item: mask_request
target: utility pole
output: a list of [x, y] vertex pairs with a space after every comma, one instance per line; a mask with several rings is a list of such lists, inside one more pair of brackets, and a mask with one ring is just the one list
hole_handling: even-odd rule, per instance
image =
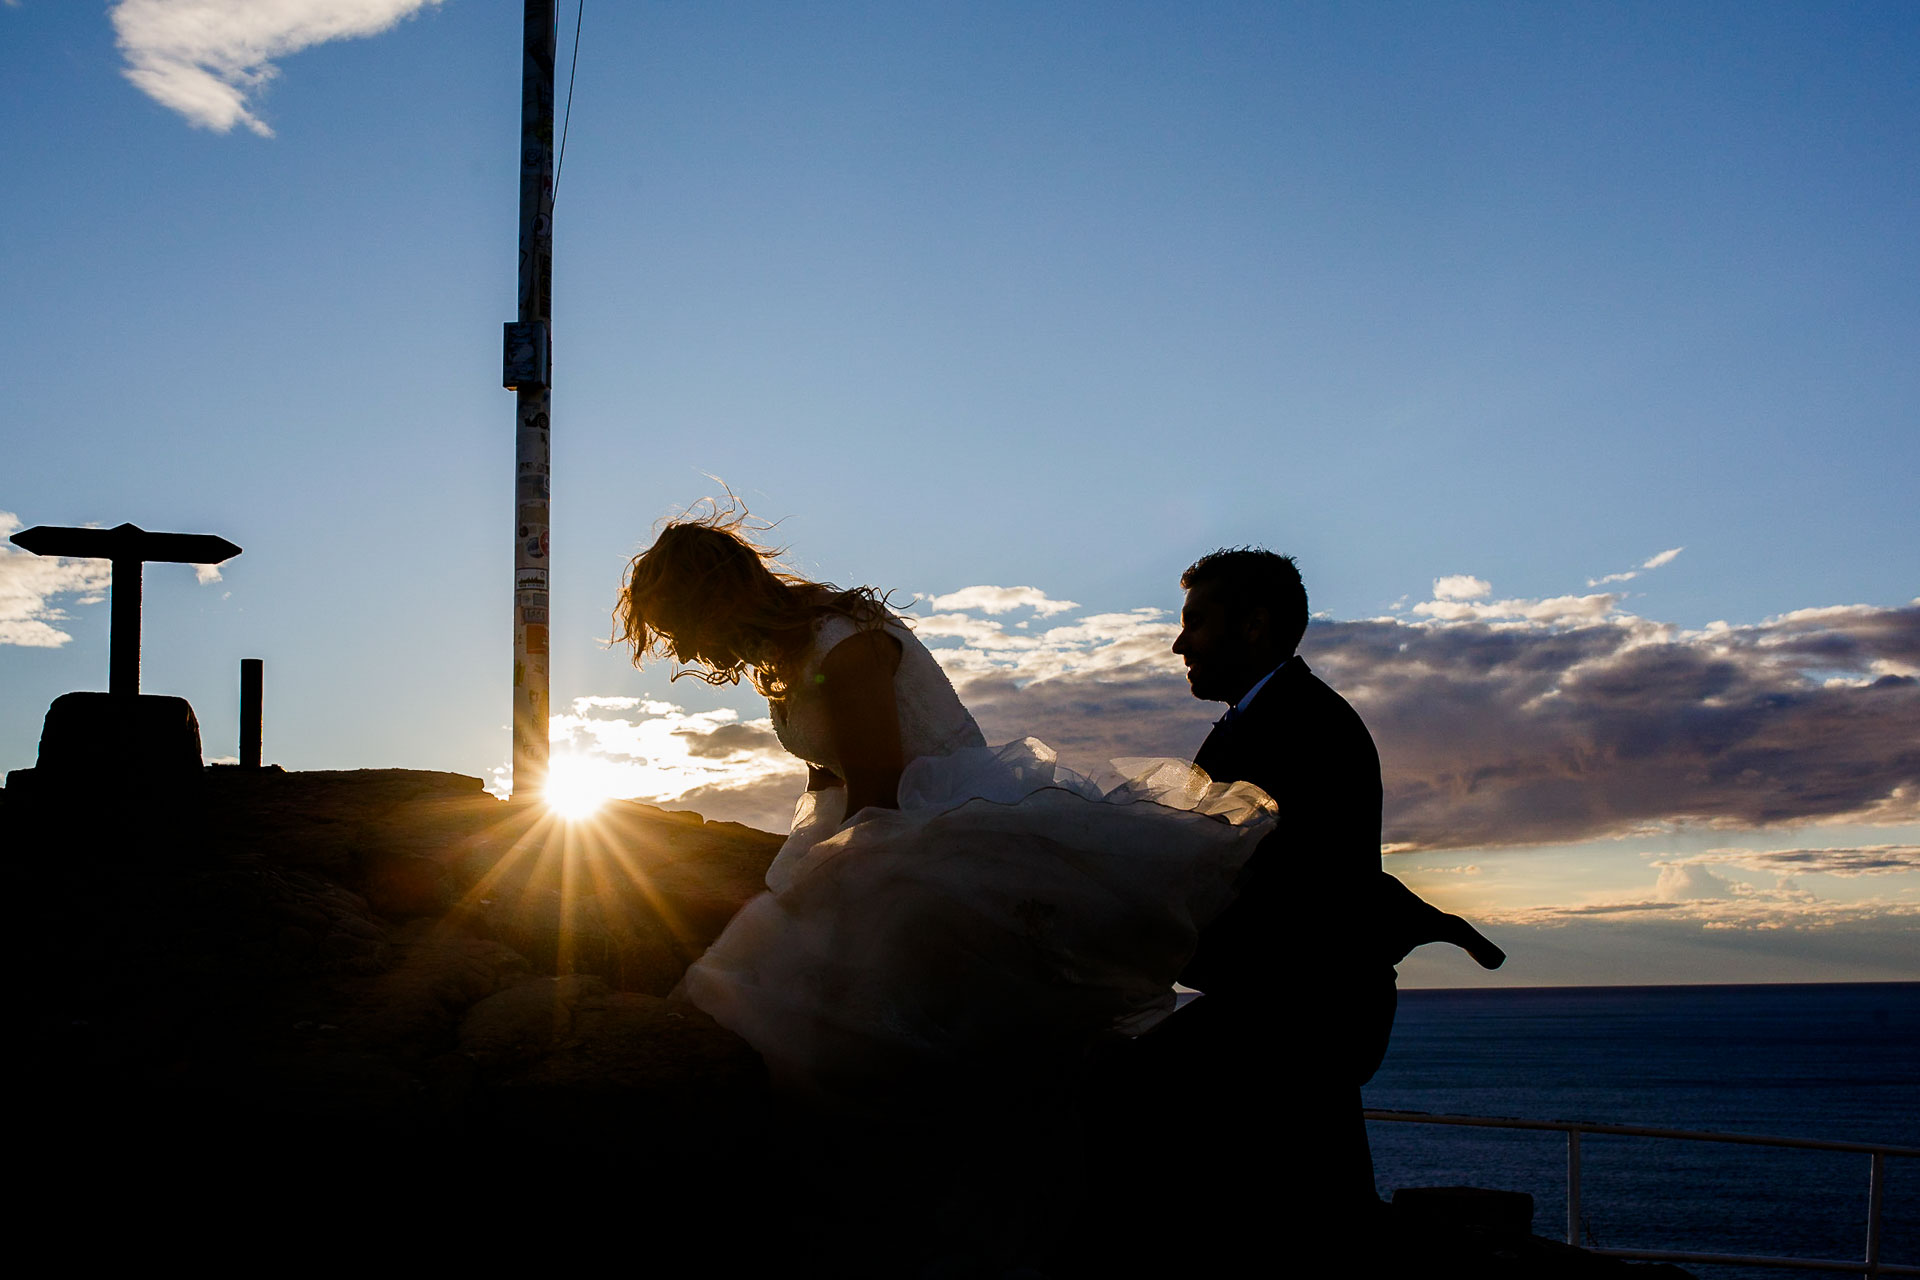
[[516, 438], [512, 743], [512, 793], [517, 797], [535, 797], [544, 790], [549, 760], [549, 536], [551, 480], [550, 418], [552, 214], [554, 166], [554, 79], [557, 45], [555, 0], [525, 0], [519, 203], [518, 320], [505, 325], [503, 383], [516, 392]]

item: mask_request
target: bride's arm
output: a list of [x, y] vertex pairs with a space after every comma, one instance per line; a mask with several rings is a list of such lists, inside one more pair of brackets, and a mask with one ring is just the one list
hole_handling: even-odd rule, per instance
[[898, 808], [898, 783], [904, 765], [893, 679], [901, 654], [900, 642], [880, 630], [866, 630], [833, 647], [821, 664], [828, 717], [838, 758], [847, 786], [846, 814], [849, 818], [865, 807]]

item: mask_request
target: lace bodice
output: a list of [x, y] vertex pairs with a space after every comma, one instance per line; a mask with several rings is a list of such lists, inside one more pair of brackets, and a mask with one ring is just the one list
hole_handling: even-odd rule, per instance
[[[901, 645], [901, 658], [893, 678], [904, 758], [908, 759], [946, 756], [965, 748], [985, 746], [984, 736], [933, 656], [905, 626], [891, 621], [883, 629]], [[816, 620], [813, 640], [796, 674], [787, 681], [787, 696], [770, 707], [777, 738], [788, 752], [810, 764], [839, 774], [843, 773], [834, 747], [821, 671], [827, 653], [862, 629], [858, 623], [843, 614], [827, 613]]]

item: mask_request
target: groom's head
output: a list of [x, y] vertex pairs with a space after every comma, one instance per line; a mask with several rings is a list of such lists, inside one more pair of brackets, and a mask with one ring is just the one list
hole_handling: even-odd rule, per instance
[[1306, 628], [1308, 617], [1306, 593], [1294, 560], [1260, 548], [1221, 549], [1200, 558], [1183, 573], [1180, 584], [1187, 594], [1173, 651], [1185, 658], [1192, 693], [1202, 700], [1236, 702], [1261, 678], [1293, 654]]

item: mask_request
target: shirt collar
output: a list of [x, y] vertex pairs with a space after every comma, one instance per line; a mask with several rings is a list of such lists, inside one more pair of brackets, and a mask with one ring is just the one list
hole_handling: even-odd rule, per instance
[[1292, 660], [1292, 655], [1270, 671], [1252, 686], [1233, 706], [1230, 713], [1235, 716], [1244, 713], [1264, 686], [1282, 669]]

